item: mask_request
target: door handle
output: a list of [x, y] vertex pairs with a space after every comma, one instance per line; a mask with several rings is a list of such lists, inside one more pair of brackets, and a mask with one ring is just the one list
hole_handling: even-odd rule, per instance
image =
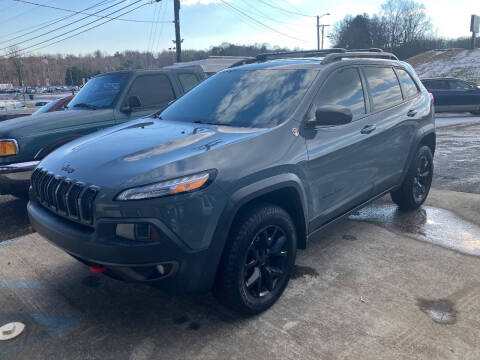
[[409, 110], [407, 113], [407, 116], [410, 117], [414, 117], [417, 113], [417, 111], [412, 109], [413, 110]]
[[362, 127], [361, 133], [364, 134], [369, 134], [376, 130], [376, 126], [374, 125], [366, 125], [363, 129]]

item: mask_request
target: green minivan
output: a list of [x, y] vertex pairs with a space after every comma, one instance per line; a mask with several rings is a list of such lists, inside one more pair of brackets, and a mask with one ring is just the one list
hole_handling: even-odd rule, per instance
[[23, 117], [0, 122], [0, 194], [10, 194], [20, 197], [26, 197], [32, 172], [41, 159], [61, 145], [98, 130], [152, 114], [160, 111], [204, 79], [205, 75], [199, 66], [174, 70], [139, 70], [121, 71], [103, 74], [92, 78], [72, 100], [66, 111], [48, 113]]

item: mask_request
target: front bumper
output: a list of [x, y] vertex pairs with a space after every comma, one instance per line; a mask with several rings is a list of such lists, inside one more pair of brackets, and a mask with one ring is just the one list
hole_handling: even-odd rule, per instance
[[30, 184], [30, 179], [33, 172], [36, 167], [39, 163], [39, 161], [30, 161], [32, 162], [27, 162], [4, 165], [0, 165], [0, 194], [10, 194], [24, 191], [25, 192], [27, 191]]
[[[44, 207], [34, 200], [30, 200], [27, 207], [31, 224], [35, 230], [53, 244], [87, 265], [100, 265], [107, 268], [105, 274], [120, 280], [135, 282], [146, 282], [166, 290], [178, 292], [193, 292], [209, 290], [212, 280], [203, 276], [205, 267], [209, 258], [209, 250], [194, 251], [183, 246], [165, 226], [156, 219], [137, 218], [133, 221], [145, 222], [155, 225], [162, 235], [162, 240], [158, 242], [141, 242], [117, 238], [112, 230], [116, 225], [119, 219], [98, 219], [95, 228], [81, 225], [60, 217]], [[166, 271], [162, 275], [158, 270], [158, 265], [162, 265]]]

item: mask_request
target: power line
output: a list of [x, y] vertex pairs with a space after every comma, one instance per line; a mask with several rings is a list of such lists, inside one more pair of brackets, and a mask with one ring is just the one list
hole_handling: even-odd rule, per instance
[[277, 33], [286, 37], [299, 41], [306, 42], [306, 40], [298, 38], [282, 32], [256, 19], [248, 14], [244, 11], [237, 8], [224, 0], [220, 0], [221, 2], [234, 10], [242, 15], [247, 17], [256, 23]]
[[[154, 21], [158, 20], [157, 19], [157, 13], [159, 10], [159, 6], [161, 6], [157, 3], [155, 6], [153, 14], [152, 21], [150, 28], [149, 37], [147, 45], [147, 52], [149, 51], [151, 42], [152, 42], [153, 29], [157, 26], [155, 24], [154, 26]], [[162, 2], [161, 4], [163, 4]]]
[[[156, 52], [158, 52], [160, 41], [162, 35], [165, 22], [161, 22], [160, 25], [159, 36], [158, 34], [156, 46], [155, 48]], [[166, 3], [165, 4], [163, 7], [163, 12], [160, 18], [160, 19], [164, 19], [168, 9], [168, 7]], [[152, 50], [153, 52], [153, 49]]]
[[[29, 8], [28, 10], [24, 11], [21, 12], [16, 15], [7, 17], [7, 20], [2, 21], [2, 25], [3, 24], [7, 23], [17, 18], [34, 10], [34, 8]], [[49, 4], [55, 1], [56, 0], [49, 0], [45, 5]], [[19, 3], [15, 3], [13, 5], [17, 4]]]
[[[77, 27], [73, 29], [48, 39], [22, 49], [22, 51], [35, 47], [56, 39], [60, 37], [68, 34], [72, 32], [85, 27], [101, 20], [102, 19], [98, 19], [92, 21], [88, 23]], [[144, 0], [137, 0], [131, 4], [123, 7], [108, 14], [108, 15], [102, 18], [106, 18], [110, 19], [107, 22], [114, 20], [119, 16], [112, 18], [110, 16], [136, 4]], [[3, 47], [5, 48], [0, 48], [0, 50], [3, 50], [9, 48], [7, 47]], [[127, 0], [125, 0], [120, 1], [123, 2]], [[20, 43], [27, 42], [25, 41], [24, 41]], [[142, 5], [146, 5], [148, 4], [144, 4]], [[132, 11], [127, 12], [128, 13]]]
[[291, 11], [281, 7], [276, 6], [264, 0], [257, 0], [260, 2], [268, 6], [285, 12], [288, 13], [300, 16], [309, 17], [314, 17], [316, 16], [308, 15], [303, 13]]
[[[119, 16], [120, 17], [130, 13], [144, 6], [148, 5], [148, 3], [144, 3], [115, 17], [105, 21], [102, 23], [96, 25], [77, 33], [49, 44], [43, 46], [35, 49], [29, 52], [30, 55], [34, 52], [44, 48], [58, 43], [67, 40], [84, 33], [99, 27], [114, 20], [117, 20]], [[128, 6], [136, 5], [134, 4], [138, 3], [142, 0], [139, 0]], [[25, 49], [21, 50], [24, 51]]]
[[[245, 0], [242, 0], [243, 2], [258, 14], [258, 15], [263, 17], [264, 18], [279, 24], [284, 24], [288, 26], [289, 25], [294, 25], [293, 23], [286, 21], [279, 20], [271, 17], [256, 7]], [[241, 9], [247, 12], [248, 11], [244, 9], [239, 7], [239, 9]]]
[[[68, 12], [76, 14], [80, 14], [92, 16], [96, 16], [97, 15], [93, 14], [86, 13], [82, 11], [76, 11], [68, 9], [51, 6], [44, 4], [35, 3], [30, 1], [24, 0], [12, 0], [15, 1], [30, 4], [42, 7], [49, 8], [61, 11]], [[151, 21], [149, 20], [142, 20], [128, 19], [124, 19], [114, 18], [114, 20], [115, 20], [140, 23], [151, 23]], [[98, 16], [97, 17], [105, 18], [106, 17]]]
[[[67, 16], [59, 18], [56, 20], [47, 21], [48, 25], [43, 26], [36, 28], [33, 30], [18, 36], [12, 38], [7, 40], [0, 41], [0, 44], [10, 42], [17, 39], [21, 38], [25, 36], [36, 32], [45, 28], [49, 27], [66, 19], [68, 19], [72, 17], [71, 15], [67, 15]], [[83, 11], [88, 10], [95, 7], [99, 6], [107, 2], [114, 2], [105, 0], [97, 4], [87, 8], [81, 11]], [[86, 18], [84, 16], [84, 18], [83, 18], [77, 21], [80, 21]], [[65, 25], [65, 27], [70, 25], [74, 23], [72, 23], [68, 25]], [[52, 30], [51, 32], [55, 31], [56, 30]], [[43, 35], [39, 35], [39, 37], [41, 36]]]
[[[52, 33], [70, 26], [74, 24], [82, 21], [92, 16], [95, 16], [100, 13], [111, 8], [121, 4], [122, 3], [128, 1], [126, 0], [121, 0], [116, 3], [107, 7], [97, 11], [90, 16], [86, 16], [80, 19], [74, 21], [66, 25], [63, 25], [56, 28], [30, 38], [25, 40], [23, 40], [17, 43], [8, 45], [7, 47], [1, 48], [0, 49], [1, 50], [3, 50], [11, 46], [17, 46], [27, 42], [29, 42], [36, 39]], [[82, 27], [87, 26], [93, 22], [86, 24], [81, 26]], [[125, 8], [120, 8], [122, 9], [117, 10], [115, 11], [120, 11]], [[100, 16], [103, 18], [107, 18], [107, 16]], [[96, 21], [100, 21], [100, 19], [99, 19], [92, 21], [94, 22]], [[73, 31], [77, 29], [79, 28], [72, 30]], [[110, 15], [113, 13], [109, 14]]]

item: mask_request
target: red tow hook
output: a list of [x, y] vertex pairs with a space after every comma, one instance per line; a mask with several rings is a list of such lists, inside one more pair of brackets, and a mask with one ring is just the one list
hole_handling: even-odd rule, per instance
[[94, 265], [89, 266], [90, 271], [95, 274], [100, 274], [106, 271], [107, 269], [106, 267], [98, 264], [94, 264]]
[[29, 232], [32, 233], [36, 233], [36, 230], [32, 227], [34, 226], [29, 226], [28, 229]]

